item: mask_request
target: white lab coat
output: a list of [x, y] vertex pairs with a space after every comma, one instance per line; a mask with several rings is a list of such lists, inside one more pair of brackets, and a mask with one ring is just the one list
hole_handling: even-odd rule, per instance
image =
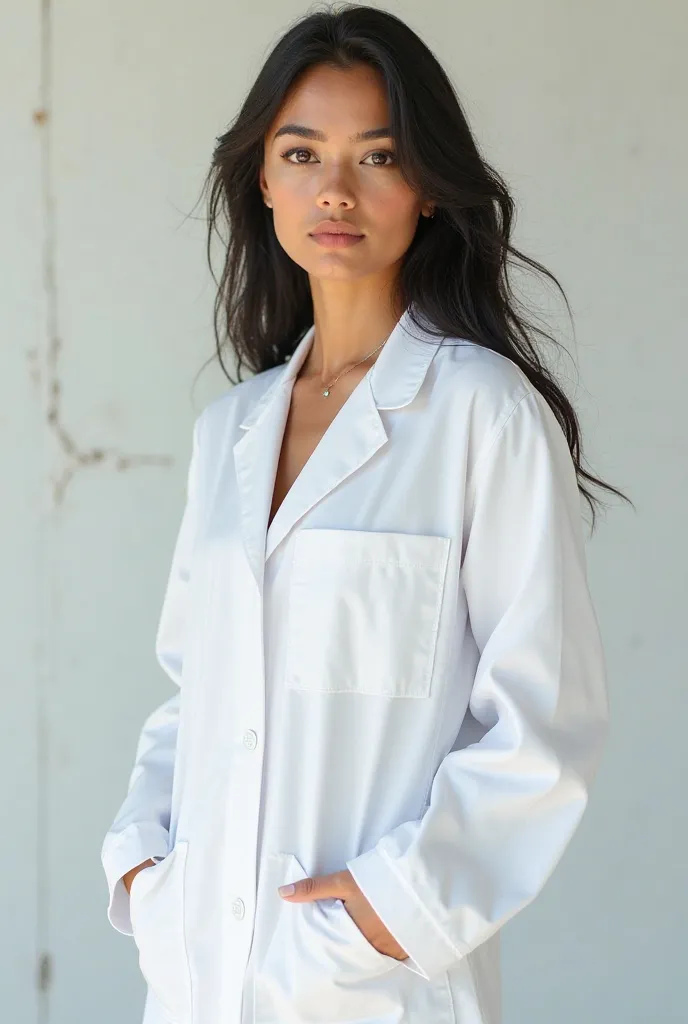
[[[205, 407], [194, 426], [186, 505], [175, 548], [155, 647], [160, 664], [177, 686], [144, 723], [126, 798], [103, 842], [102, 859], [109, 886], [108, 919], [118, 931], [134, 936], [148, 992], [143, 1024], [499, 1024], [501, 1008], [498, 930], [541, 891], [581, 820], [609, 729], [604, 654], [587, 581], [580, 499], [567, 442], [547, 403], [511, 360], [467, 341], [418, 333], [406, 311], [323, 437], [266, 530], [292, 385], [313, 338], [312, 326], [287, 362], [244, 381]], [[282, 882], [346, 868], [409, 957], [401, 962], [369, 944], [340, 899], [288, 904], [276, 892]], [[159, 861], [136, 875], [129, 898], [120, 876], [150, 856]]]

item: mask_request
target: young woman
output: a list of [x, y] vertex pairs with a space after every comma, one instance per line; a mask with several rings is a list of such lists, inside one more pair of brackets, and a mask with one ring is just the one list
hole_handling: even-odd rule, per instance
[[503, 181], [481, 156], [446, 74], [421, 40], [395, 16], [366, 6], [311, 13], [292, 27], [273, 49], [235, 120], [217, 144], [209, 177], [209, 252], [222, 218], [230, 230], [216, 308], [218, 352], [228, 343], [253, 373], [206, 407], [195, 421], [187, 493], [158, 630], [155, 653], [176, 690], [144, 723], [127, 795], [102, 845], [111, 924], [135, 939], [148, 991], [144, 1024], [496, 1024], [500, 1019], [499, 932], [541, 890], [581, 820], [607, 734], [608, 710], [603, 649], [587, 583], [580, 497], [595, 505], [584, 481], [621, 493], [583, 470], [577, 414], [545, 366], [509, 288], [508, 263], [516, 258], [556, 279], [510, 244], [514, 204]]

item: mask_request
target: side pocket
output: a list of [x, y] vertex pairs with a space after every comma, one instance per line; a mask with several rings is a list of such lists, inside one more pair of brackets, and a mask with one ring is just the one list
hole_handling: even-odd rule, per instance
[[184, 887], [188, 842], [184, 840], [177, 840], [173, 848], [163, 860], [138, 872], [133, 881], [130, 893], [130, 913], [134, 938], [139, 951], [139, 965], [144, 978], [157, 998], [176, 1024], [191, 1024], [191, 984], [185, 937], [185, 902]]
[[[387, 1024], [400, 1019], [404, 1009], [399, 984], [402, 977], [400, 962], [378, 951], [360, 931], [340, 899], [331, 898], [293, 904], [283, 900], [274, 930], [256, 974], [255, 1024], [273, 1024], [295, 1020], [307, 1020], [312, 1024], [368, 1024], [373, 1019]], [[307, 874], [293, 854], [278, 854], [279, 884], [304, 878]]]

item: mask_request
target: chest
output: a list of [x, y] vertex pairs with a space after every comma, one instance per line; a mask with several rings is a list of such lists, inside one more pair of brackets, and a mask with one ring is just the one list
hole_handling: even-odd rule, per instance
[[[366, 385], [335, 401], [335, 391], [315, 406], [285, 388], [274, 395], [270, 406], [246, 434], [216, 431], [204, 450], [207, 488], [191, 577], [197, 581], [199, 675], [214, 679], [259, 679], [265, 670], [283, 690], [413, 697], [438, 696], [431, 683], [447, 654], [440, 617], [455, 618], [460, 568], [465, 453], [460, 430], [437, 406], [420, 403], [413, 409], [378, 410]], [[223, 690], [231, 720], [243, 717], [246, 688]]]
[[297, 380], [292, 390], [290, 405], [280, 447], [268, 522], [269, 527], [284, 500], [362, 375], [362, 373], [347, 375], [350, 379], [333, 388], [329, 396], [323, 396], [321, 388], [307, 380]]

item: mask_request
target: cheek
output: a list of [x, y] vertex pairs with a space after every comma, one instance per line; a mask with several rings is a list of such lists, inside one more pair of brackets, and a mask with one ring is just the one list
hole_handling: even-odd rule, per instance
[[386, 261], [396, 261], [406, 250], [411, 243], [416, 231], [420, 214], [420, 204], [413, 197], [409, 198], [407, 194], [400, 195], [390, 192], [381, 194], [370, 210], [370, 215], [367, 219], [370, 225], [369, 243], [372, 251]]
[[420, 203], [413, 193], [409, 191], [407, 187], [396, 184], [386, 187], [382, 186], [377, 188], [374, 193], [368, 197], [366, 205], [369, 211], [369, 220], [377, 229], [388, 237], [408, 236], [409, 232], [413, 235], [420, 211]]
[[313, 220], [313, 203], [312, 198], [301, 185], [300, 187], [292, 181], [278, 181], [271, 184], [271, 194], [273, 205], [272, 214], [273, 222], [277, 236], [284, 248], [288, 251], [302, 243], [305, 230], [304, 226]]

